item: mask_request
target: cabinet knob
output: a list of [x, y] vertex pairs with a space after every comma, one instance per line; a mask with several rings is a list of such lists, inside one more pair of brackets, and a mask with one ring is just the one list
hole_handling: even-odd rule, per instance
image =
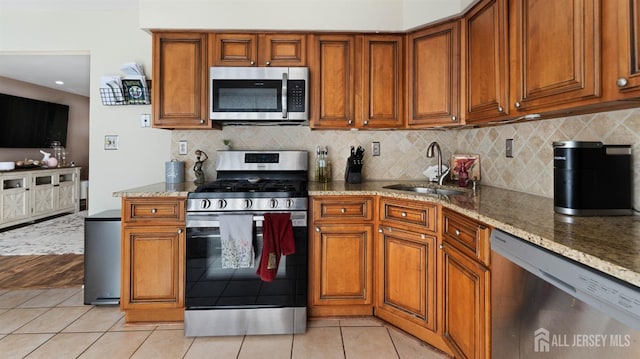
[[204, 124], [204, 120], [202, 118], [199, 122], [200, 124]]
[[183, 233], [183, 229], [181, 228], [179, 228], [177, 232], [178, 234], [182, 234]]
[[498, 109], [499, 114], [500, 113], [504, 112], [504, 108], [502, 106], [498, 106], [497, 111]]
[[451, 117], [451, 121], [454, 122], [458, 121], [457, 120], [457, 115], [456, 117], [455, 115]]
[[455, 235], [458, 236], [460, 236], [461, 231], [458, 229], [455, 230]]
[[443, 244], [439, 244], [439, 247], [438, 245], [439, 249], [443, 249], [444, 248]]
[[619, 78], [616, 82], [617, 86], [621, 88], [624, 87], [628, 85], [628, 80], [625, 78]]
[[342, 208], [341, 210], [341, 214], [342, 212], [343, 214], [347, 212], [346, 208]]
[[365, 126], [369, 124], [369, 121], [368, 120], [364, 120], [363, 124], [365, 125]]
[[255, 63], [252, 59], [250, 62], [250, 65], [254, 65]]
[[353, 121], [352, 120], [348, 120], [348, 125], [352, 125]]
[[382, 228], [379, 228], [378, 231], [379, 233], [383, 233], [384, 232]]
[[156, 208], [152, 208], [151, 211], [152, 214], [156, 214], [157, 213], [157, 209]]
[[402, 212], [401, 215], [403, 217], [407, 217], [407, 213], [406, 212]]
[[521, 103], [519, 102], [515, 102], [514, 106], [519, 109], [521, 107]]
[[266, 66], [270, 66], [271, 62], [270, 64], [270, 61], [266, 61], [265, 64]]
[[315, 231], [318, 232], [320, 232], [320, 228], [319, 227], [315, 227]]

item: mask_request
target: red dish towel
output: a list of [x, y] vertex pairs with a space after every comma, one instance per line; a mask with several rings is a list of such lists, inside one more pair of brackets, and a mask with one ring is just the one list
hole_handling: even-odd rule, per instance
[[295, 253], [295, 241], [293, 233], [292, 225], [289, 213], [265, 213], [262, 230], [263, 232], [263, 247], [257, 273], [263, 281], [269, 282], [273, 281], [276, 276], [281, 255], [289, 255]]

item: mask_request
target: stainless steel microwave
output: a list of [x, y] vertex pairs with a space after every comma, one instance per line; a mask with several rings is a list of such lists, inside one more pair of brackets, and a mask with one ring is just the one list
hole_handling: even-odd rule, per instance
[[304, 67], [210, 67], [210, 120], [227, 124], [260, 125], [275, 124], [279, 125], [286, 124], [296, 125], [308, 123], [308, 68]]

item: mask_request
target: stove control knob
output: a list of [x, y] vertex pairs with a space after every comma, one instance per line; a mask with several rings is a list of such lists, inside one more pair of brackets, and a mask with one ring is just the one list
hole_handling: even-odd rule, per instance
[[269, 207], [272, 208], [277, 208], [278, 206], [278, 201], [276, 199], [273, 199], [269, 200]]
[[211, 204], [211, 201], [207, 199], [203, 199], [202, 201], [201, 199], [201, 206], [200, 204], [201, 209], [206, 209], [210, 208]]
[[254, 202], [250, 199], [246, 199], [245, 202], [245, 208], [248, 209], [252, 207], [253, 203]]
[[288, 208], [292, 208], [294, 203], [295, 202], [291, 199], [287, 199], [285, 202], [285, 207]]
[[223, 209], [226, 208], [227, 204], [227, 201], [225, 200], [218, 200], [218, 207], [219, 209]]

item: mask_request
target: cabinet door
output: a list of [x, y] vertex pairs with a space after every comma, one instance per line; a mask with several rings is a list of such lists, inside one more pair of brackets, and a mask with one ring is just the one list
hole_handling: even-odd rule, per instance
[[460, 72], [460, 46], [459, 21], [453, 21], [414, 33], [409, 35], [408, 48], [408, 99], [409, 103], [408, 124], [410, 128], [429, 127], [459, 124]]
[[208, 71], [206, 59], [206, 34], [190, 33], [155, 33], [153, 37], [153, 76], [154, 82], [152, 88], [153, 127], [160, 128], [211, 128], [212, 124], [208, 115], [208, 102], [207, 97]]
[[541, 108], [552, 110], [562, 105], [600, 96], [601, 86], [601, 32], [600, 0], [572, 0], [544, 1], [522, 0], [512, 2], [512, 50], [513, 70], [512, 74], [515, 108], [521, 110], [531, 110]]
[[123, 271], [121, 301], [121, 309], [153, 309], [180, 308], [184, 306], [184, 276], [185, 236], [184, 231], [181, 227], [164, 226], [123, 227], [123, 261], [122, 265]]
[[640, 88], [640, 0], [625, 0], [620, 2], [617, 6], [618, 42], [618, 72], [617, 85], [623, 97], [636, 97]]
[[57, 186], [57, 192], [56, 205], [58, 210], [73, 210], [79, 203], [78, 182], [76, 178], [76, 174], [72, 173], [62, 173], [56, 174]]
[[380, 236], [377, 241], [379, 250], [376, 255], [378, 259], [376, 307], [386, 311], [398, 317], [414, 322], [432, 331], [436, 331], [436, 290], [437, 286], [436, 269], [436, 237], [427, 235], [400, 230], [392, 227], [380, 227]]
[[3, 225], [9, 222], [20, 221], [26, 219], [30, 216], [31, 208], [29, 190], [31, 177], [28, 175], [25, 176], [7, 175], [2, 177], [2, 185], [3, 185], [0, 198], [2, 207], [2, 221]]
[[54, 177], [58, 174], [49, 173], [47, 174], [34, 174], [32, 177], [31, 194], [33, 197], [33, 211], [32, 215], [35, 216], [45, 215], [57, 209], [58, 191], [56, 187], [54, 187]]
[[404, 108], [404, 37], [393, 35], [364, 35], [362, 42], [362, 69], [359, 82], [362, 84], [361, 93], [357, 98], [363, 103], [356, 104], [356, 108], [361, 112], [357, 122], [357, 127], [368, 128], [403, 128]]
[[463, 58], [465, 63], [466, 88], [465, 90], [466, 106], [465, 122], [470, 123], [486, 122], [509, 114], [509, 92], [508, 31], [508, 21], [507, 0], [483, 0], [472, 9], [465, 17], [463, 22], [464, 44]]
[[210, 66], [258, 66], [258, 38], [257, 34], [248, 33], [246, 34], [235, 34], [223, 33], [221, 34], [209, 34], [209, 41]]
[[456, 357], [465, 358], [490, 358], [490, 275], [489, 269], [457, 251], [446, 243], [442, 243], [444, 248], [443, 273], [444, 337], [452, 349], [457, 353]]
[[258, 52], [260, 60], [258, 66], [283, 66], [288, 67], [307, 66], [307, 59], [306, 34], [265, 34], [259, 36], [259, 48]]
[[372, 305], [373, 241], [372, 237], [373, 229], [371, 224], [345, 224], [343, 225], [317, 225], [313, 233], [313, 240], [310, 257], [312, 262], [312, 305]]
[[353, 127], [355, 118], [355, 61], [356, 52], [355, 37], [348, 35], [319, 35], [313, 37], [310, 54], [311, 113], [310, 118], [310, 127], [315, 128], [336, 128], [336, 129]]

